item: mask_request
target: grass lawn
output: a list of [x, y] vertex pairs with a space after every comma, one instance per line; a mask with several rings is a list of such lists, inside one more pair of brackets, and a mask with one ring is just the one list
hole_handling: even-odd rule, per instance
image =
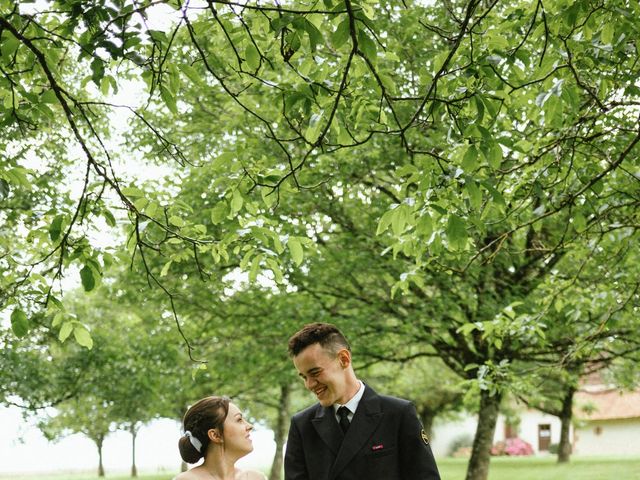
[[[640, 457], [620, 457], [616, 458], [606, 457], [594, 458], [574, 457], [569, 464], [557, 465], [555, 457], [497, 457], [492, 459], [489, 475], [489, 480], [607, 480], [611, 479], [622, 480], [640, 480]], [[464, 480], [466, 471], [467, 459], [453, 459], [447, 458], [438, 460], [442, 480]], [[99, 480], [97, 476], [88, 473], [82, 474], [45, 474], [25, 476], [15, 475], [8, 476], [0, 474], [0, 480]], [[166, 473], [164, 474], [140, 474], [138, 480], [171, 480], [175, 474]], [[130, 480], [131, 476], [120, 474], [108, 475], [103, 480]]]
[[[489, 475], [489, 480], [607, 480], [611, 479], [628, 480], [640, 480], [640, 457], [619, 457], [615, 458], [607, 457], [574, 457], [569, 464], [557, 465], [555, 456], [548, 457], [495, 457], [491, 459]], [[443, 480], [464, 480], [466, 471], [467, 459], [439, 459], [438, 466]]]
[[[120, 473], [110, 475], [108, 471], [105, 477], [99, 477], [95, 474], [85, 473], [50, 474], [24, 475], [12, 475], [8, 476], [0, 473], [0, 480], [99, 480], [131, 480], [130, 475]], [[140, 480], [171, 480], [178, 472], [171, 474], [150, 474], [140, 473], [137, 478]]]

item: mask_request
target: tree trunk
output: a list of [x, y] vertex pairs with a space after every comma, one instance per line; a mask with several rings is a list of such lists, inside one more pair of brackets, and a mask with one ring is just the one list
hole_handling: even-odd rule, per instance
[[102, 450], [103, 446], [103, 439], [99, 439], [96, 443], [98, 451], [99, 457], [98, 473], [98, 477], [104, 477], [105, 473], [103, 463], [103, 454]]
[[430, 409], [426, 407], [421, 407], [419, 413], [420, 419], [426, 434], [429, 439], [432, 439], [433, 435], [433, 422], [435, 417], [434, 412]]
[[181, 464], [180, 471], [183, 472], [187, 471], [188, 469], [188, 464], [186, 462], [182, 461]]
[[471, 456], [468, 465], [466, 480], [487, 480], [490, 461], [490, 451], [492, 446], [499, 409], [501, 395], [497, 394], [492, 396], [488, 391], [482, 389], [481, 396], [478, 423], [474, 439]]
[[570, 429], [572, 418], [573, 397], [576, 389], [572, 386], [567, 390], [563, 400], [562, 408], [560, 416], [561, 424], [561, 432], [557, 462], [560, 463], [569, 463], [572, 447], [570, 440]]
[[289, 385], [282, 385], [276, 425], [274, 432], [274, 437], [276, 445], [276, 450], [269, 477], [269, 480], [280, 480], [282, 476], [283, 462], [283, 449], [287, 433], [287, 423], [289, 419], [290, 397], [290, 389]]
[[131, 477], [137, 477], [136, 456], [136, 443], [137, 431], [135, 427], [135, 422], [131, 422], [130, 431], [132, 438], [132, 458]]

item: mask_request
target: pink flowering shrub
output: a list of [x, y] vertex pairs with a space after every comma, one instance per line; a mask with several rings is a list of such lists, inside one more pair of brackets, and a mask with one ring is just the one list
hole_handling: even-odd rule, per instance
[[519, 438], [510, 438], [505, 441], [496, 442], [491, 449], [491, 455], [497, 456], [501, 455], [516, 456], [522, 456], [531, 455], [535, 452], [530, 444]]
[[530, 444], [523, 440], [519, 438], [512, 438], [506, 440], [505, 454], [510, 456], [525, 455], [532, 455], [534, 452], [533, 448]]

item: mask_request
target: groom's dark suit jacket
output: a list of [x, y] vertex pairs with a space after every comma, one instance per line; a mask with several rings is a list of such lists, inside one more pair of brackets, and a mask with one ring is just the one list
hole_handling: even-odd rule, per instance
[[379, 395], [366, 385], [364, 393], [345, 436], [336, 421], [333, 407], [324, 408], [319, 403], [302, 411], [292, 417], [285, 456], [285, 480], [440, 480], [434, 458], [412, 404], [406, 400]]

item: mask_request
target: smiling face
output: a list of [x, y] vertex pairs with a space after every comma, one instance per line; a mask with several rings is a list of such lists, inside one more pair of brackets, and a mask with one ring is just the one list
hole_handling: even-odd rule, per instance
[[252, 425], [244, 419], [243, 414], [235, 404], [230, 403], [228, 414], [224, 422], [223, 429], [223, 435], [225, 450], [232, 450], [241, 455], [245, 455], [253, 450], [253, 446], [250, 434], [253, 429]]
[[327, 407], [337, 403], [344, 404], [351, 398], [355, 377], [351, 368], [351, 358], [348, 350], [342, 349], [335, 354], [324, 348], [318, 343], [314, 343], [303, 350], [297, 355], [293, 357], [293, 362], [300, 376], [304, 380], [306, 388], [314, 393], [322, 406]]

